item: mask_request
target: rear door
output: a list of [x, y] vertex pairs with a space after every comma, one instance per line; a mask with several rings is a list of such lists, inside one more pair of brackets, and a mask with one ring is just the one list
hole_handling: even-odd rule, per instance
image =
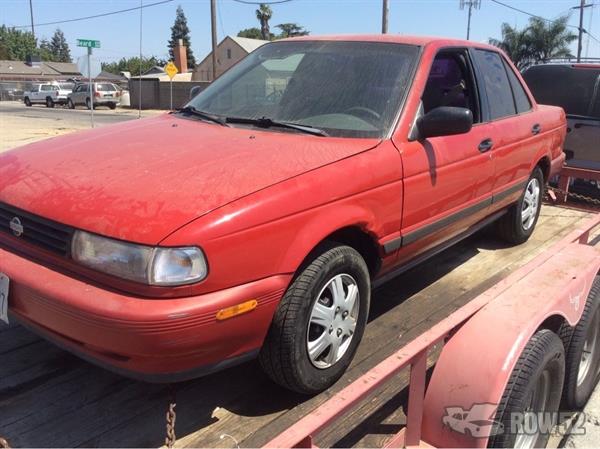
[[547, 143], [551, 149], [551, 142], [545, 142], [545, 136], [549, 136], [543, 128], [538, 112], [534, 109], [532, 102], [522, 85], [522, 81], [500, 53], [492, 50], [473, 49], [472, 52], [486, 105], [484, 113], [489, 124], [492, 142], [492, 154], [494, 162], [493, 197], [493, 208], [498, 209], [518, 199], [524, 189], [529, 176], [534, 157]]
[[461, 135], [445, 136], [407, 142], [401, 147], [404, 172], [404, 202], [402, 226], [403, 247], [399, 254], [399, 262], [403, 262], [444, 242], [449, 240], [486, 216], [490, 207], [493, 172], [493, 163], [490, 149], [487, 145], [490, 137], [488, 125], [482, 122], [480, 99], [469, 51], [463, 48], [452, 48], [439, 51], [431, 67], [426, 86], [421, 101], [424, 114], [440, 106], [462, 107], [473, 111], [474, 125], [470, 132]]

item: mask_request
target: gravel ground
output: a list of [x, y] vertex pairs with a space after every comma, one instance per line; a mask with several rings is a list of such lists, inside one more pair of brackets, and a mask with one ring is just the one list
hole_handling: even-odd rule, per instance
[[[86, 109], [78, 109], [72, 110], [58, 106], [52, 109], [39, 105], [35, 105], [29, 108], [18, 102], [0, 102], [0, 152], [39, 140], [60, 135], [78, 130], [90, 128], [90, 112]], [[111, 110], [106, 108], [100, 108], [94, 111], [95, 127], [103, 126], [124, 121], [138, 119], [138, 110], [122, 109]], [[148, 117], [166, 112], [164, 111], [144, 110], [141, 117]]]

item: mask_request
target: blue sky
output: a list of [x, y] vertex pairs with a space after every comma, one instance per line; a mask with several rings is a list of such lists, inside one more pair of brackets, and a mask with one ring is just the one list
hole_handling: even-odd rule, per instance
[[[377, 33], [381, 27], [381, 0], [293, 0], [287, 3], [271, 5], [274, 12], [270, 25], [286, 22], [296, 22], [306, 27], [312, 34]], [[143, 54], [166, 58], [168, 41], [177, 5], [181, 5], [185, 11], [191, 31], [192, 48], [197, 59], [202, 59], [210, 50], [210, 8], [208, 0], [175, 0], [169, 3], [144, 9], [143, 18]], [[459, 0], [389, 0], [390, 6], [389, 29], [391, 33], [432, 35], [464, 38], [466, 34], [467, 13], [458, 9]], [[95, 53], [98, 59], [106, 61], [137, 55], [139, 50], [139, 11], [106, 17], [59, 25], [67, 37], [74, 58], [83, 54], [83, 50], [74, 46], [76, 38], [89, 38], [101, 40], [102, 48]], [[35, 22], [39, 23], [85, 16], [138, 6], [140, 0], [33, 0]], [[499, 37], [501, 23], [506, 22], [520, 27], [526, 25], [528, 17], [487, 0], [482, 0], [482, 8], [474, 12], [471, 35], [472, 40], [485, 41], [490, 37]], [[258, 25], [254, 12], [256, 6], [240, 4], [232, 0], [217, 0], [218, 10], [217, 24], [219, 41], [227, 34], [236, 34], [241, 29]], [[502, 0], [508, 4], [552, 20], [567, 12], [579, 0]], [[0, 9], [0, 22], [9, 26], [26, 25], [30, 23], [28, 0], [3, 0]], [[600, 0], [594, 0], [595, 8], [587, 8], [584, 26], [600, 39]], [[588, 49], [584, 38], [584, 57], [587, 50], [590, 57], [600, 57], [600, 44], [591, 40]], [[39, 37], [50, 37], [57, 26], [38, 26], [35, 33]], [[577, 12], [573, 12], [570, 23], [576, 26], [578, 19]], [[143, 0], [146, 5], [157, 0]]]

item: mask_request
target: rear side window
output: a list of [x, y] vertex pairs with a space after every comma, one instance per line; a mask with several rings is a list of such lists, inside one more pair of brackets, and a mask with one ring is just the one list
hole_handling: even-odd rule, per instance
[[483, 78], [482, 83], [487, 95], [491, 119], [492, 120], [517, 114], [516, 113], [515, 104], [507, 73], [500, 55], [496, 52], [484, 50], [475, 50], [474, 54], [475, 60], [480, 70], [481, 75]]
[[528, 96], [525, 91], [520, 81], [516, 75], [511, 67], [504, 61], [505, 67], [508, 74], [509, 81], [512, 88], [515, 102], [518, 114], [523, 113], [531, 110], [532, 106]]

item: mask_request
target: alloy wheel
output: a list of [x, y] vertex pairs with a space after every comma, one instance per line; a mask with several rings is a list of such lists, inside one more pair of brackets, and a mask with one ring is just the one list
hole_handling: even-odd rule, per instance
[[540, 197], [541, 189], [539, 180], [536, 178], [529, 179], [522, 204], [521, 216], [523, 229], [527, 231], [532, 227], [535, 221], [540, 203]]

